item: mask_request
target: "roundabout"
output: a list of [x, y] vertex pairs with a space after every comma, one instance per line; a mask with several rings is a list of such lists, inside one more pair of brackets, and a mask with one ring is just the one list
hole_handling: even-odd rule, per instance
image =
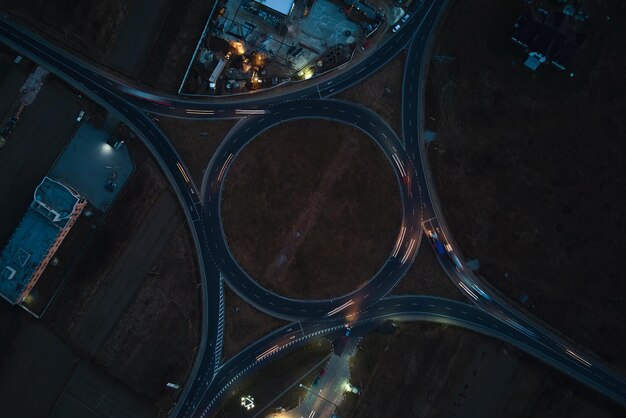
[[[202, 307], [202, 336], [195, 363], [179, 399], [168, 415], [178, 417], [209, 417], [229, 390], [257, 367], [311, 339], [345, 335], [345, 326], [349, 321], [355, 333], [383, 320], [421, 320], [463, 327], [510, 343], [622, 405], [626, 405], [626, 385], [620, 373], [511, 304], [460, 261], [463, 257], [442, 214], [424, 153], [423, 122], [423, 75], [426, 59], [430, 56], [429, 43], [447, 3], [426, 0], [414, 6], [411, 19], [374, 54], [346, 71], [311, 81], [293, 89], [276, 90], [266, 95], [253, 95], [230, 101], [219, 99], [205, 100], [165, 97], [158, 102], [146, 101], [143, 93], [73, 55], [57, 47], [4, 17], [0, 21], [0, 38], [8, 45], [42, 65], [116, 115], [134, 130], [156, 159], [172, 186], [186, 216], [196, 248], [200, 267]], [[402, 224], [387, 259], [376, 273], [360, 288], [337, 298], [313, 300], [299, 300], [278, 295], [256, 283], [237, 263], [228, 249], [220, 216], [220, 201], [224, 180], [231, 165], [245, 145], [263, 132], [280, 123], [303, 119], [324, 119], [355, 126], [373, 139], [392, 165], [402, 198]], [[242, 118], [222, 142], [206, 168], [201, 191], [197, 189], [175, 147], [154, 122], [154, 113], [189, 119]], [[402, 142], [392, 129], [373, 112], [357, 104], [325, 98], [357, 83], [376, 71], [400, 51], [407, 48], [402, 101]], [[221, 354], [224, 324], [223, 281], [242, 298], [265, 313], [294, 322], [259, 339], [227, 362], [223, 362]], [[429, 233], [426, 243], [432, 246], [442, 268], [471, 304], [424, 296], [386, 297], [409, 269], [419, 247], [423, 228]]]
[[[238, 123], [220, 145], [205, 172], [201, 193], [205, 211], [204, 217], [208, 230], [208, 239], [213, 245], [214, 259], [229, 286], [242, 298], [257, 308], [271, 315], [290, 320], [323, 318], [341, 313], [345, 315], [355, 312], [386, 295], [398, 282], [408, 270], [419, 246], [422, 231], [420, 227], [422, 218], [419, 186], [414, 167], [394, 131], [375, 113], [357, 104], [335, 100], [331, 101], [321, 100], [313, 103], [304, 100], [287, 102], [270, 107], [267, 114], [247, 118]], [[285, 122], [300, 119], [321, 119], [352, 125], [367, 135], [380, 147], [393, 169], [400, 191], [402, 206], [402, 223], [386, 260], [376, 273], [364, 285], [350, 293], [332, 299], [300, 300], [279, 295], [263, 287], [248, 274], [235, 260], [225, 240], [220, 207], [223, 185], [229, 169], [243, 148], [257, 136], [274, 126]]]

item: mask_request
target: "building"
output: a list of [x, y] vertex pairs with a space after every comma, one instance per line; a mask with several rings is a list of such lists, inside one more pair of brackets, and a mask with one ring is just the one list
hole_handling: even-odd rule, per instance
[[556, 67], [563, 70], [569, 67], [579, 47], [577, 35], [572, 28], [572, 20], [571, 16], [561, 12], [549, 12], [543, 9], [536, 9], [531, 8], [516, 21], [511, 39], [524, 48], [529, 53], [524, 65], [534, 71], [543, 63], [549, 62]]
[[295, 0], [253, 0], [256, 2], [273, 11], [286, 16], [290, 14], [292, 10]]
[[12, 236], [0, 255], [0, 295], [10, 303], [15, 304], [21, 303], [28, 295], [48, 264], [87, 203], [75, 190], [46, 176], [35, 190], [33, 200]]

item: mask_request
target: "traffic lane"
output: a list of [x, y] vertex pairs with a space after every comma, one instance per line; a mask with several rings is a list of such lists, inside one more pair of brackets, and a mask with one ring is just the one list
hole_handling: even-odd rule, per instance
[[187, 99], [183, 100], [165, 95], [151, 93], [128, 85], [103, 73], [97, 68], [40, 37], [18, 24], [6, 19], [0, 20], [0, 29], [14, 36], [15, 40], [19, 40], [22, 48], [44, 52], [67, 67], [76, 66], [86, 77], [99, 82], [123, 96], [129, 103], [151, 113], [194, 119], [227, 118], [242, 117], [233, 112], [244, 104], [252, 109], [269, 106], [279, 100], [309, 99], [323, 96], [317, 84], [324, 84], [323, 91], [328, 95], [333, 94], [354, 84], [372, 73], [398, 53], [410, 40], [414, 31], [414, 26], [420, 27], [437, 2], [431, 1], [425, 9], [422, 1], [402, 30], [392, 36], [373, 54], [349, 70], [339, 74], [327, 81], [313, 79], [301, 88], [290, 89], [279, 97], [272, 91], [262, 91], [238, 97], [208, 97], [201, 100]]
[[[11, 46], [18, 46], [29, 51], [31, 58], [35, 61], [48, 68], [54, 73], [61, 76], [72, 85], [97, 101], [104, 102], [104, 106], [112, 109], [118, 113], [132, 125], [135, 125], [136, 131], [141, 132], [161, 156], [169, 156], [169, 161], [164, 159], [165, 164], [174, 161], [181, 166], [182, 162], [163, 134], [155, 127], [151, 121], [129, 103], [122, 99], [105, 86], [99, 84], [87, 77], [84, 67], [69, 60], [63, 55], [33, 39], [23, 39], [4, 25], [8, 22], [0, 19], [0, 37]], [[186, 189], [192, 194], [196, 192], [195, 188], [186, 184], [180, 190]], [[185, 169], [180, 172], [185, 180]], [[183, 183], [190, 183], [188, 180]]]
[[[212, 250], [219, 254], [218, 263], [228, 282], [240, 296], [261, 310], [288, 319], [319, 318], [346, 304], [358, 306], [379, 298], [388, 292], [407, 270], [417, 250], [421, 231], [419, 224], [412, 221], [418, 213], [420, 192], [416, 183], [409, 180], [416, 175], [410, 160], [403, 151], [393, 130], [373, 112], [347, 102], [335, 101], [301, 101], [272, 106], [268, 115], [248, 119], [239, 123], [221, 144], [205, 173], [202, 193], [207, 222], [210, 226], [210, 240], [213, 246]], [[300, 301], [282, 297], [266, 290], [248, 276], [232, 257], [223, 236], [219, 204], [222, 185], [230, 166], [238, 153], [248, 142], [273, 125], [298, 118], [321, 118], [341, 121], [352, 124], [374, 138], [392, 164], [402, 193], [405, 220], [402, 225], [408, 232], [396, 243], [393, 254], [369, 283], [362, 288], [350, 294], [331, 300]]]
[[420, 2], [418, 10], [409, 12], [412, 16], [407, 23], [386, 42], [376, 50], [377, 53], [372, 55], [351, 69], [351, 71], [333, 78], [332, 83], [325, 84], [319, 83], [319, 89], [320, 98], [329, 97], [342, 91], [367, 78], [390, 61], [407, 46], [412, 39], [414, 34], [424, 29], [429, 29], [427, 25], [435, 20], [431, 17], [439, 13], [442, 3], [436, 0]]
[[[438, 13], [441, 6], [440, 2], [436, 0], [420, 1], [418, 7], [410, 12], [412, 16], [402, 29], [388, 38], [375, 52], [353, 66], [348, 70], [335, 74], [331, 74], [331, 79], [322, 79], [316, 78], [303, 82], [297, 82], [292, 86], [281, 86], [277, 88], [289, 90], [282, 92], [272, 89], [250, 93], [243, 97], [224, 96], [198, 99], [189, 98], [171, 100], [171, 106], [175, 109], [202, 110], [211, 105], [216, 113], [205, 116], [200, 115], [192, 116], [179, 113], [179, 115], [191, 118], [204, 119], [212, 117], [232, 117], [233, 110], [244, 105], [259, 108], [266, 108], [280, 101], [324, 98], [333, 95], [356, 84], [372, 74], [398, 54], [409, 43], [415, 32], [421, 28], [424, 22], [432, 21], [431, 15]], [[161, 107], [148, 103], [143, 103], [142, 108], [151, 112], [163, 114], [168, 114], [169, 110], [165, 107]], [[218, 108], [222, 108], [223, 114], [218, 114]]]
[[[566, 344], [537, 327], [520, 314], [511, 309], [497, 298], [490, 296], [489, 288], [484, 286], [476, 279], [471, 271], [466, 271], [464, 265], [459, 266], [453, 258], [457, 255], [451, 246], [443, 255], [433, 248], [441, 265], [455, 284], [470, 300], [502, 322], [515, 329], [519, 332], [548, 346], [561, 356], [566, 356], [588, 368], [590, 364], [597, 381], [607, 382], [602, 388], [602, 383], [596, 384], [596, 389], [605, 390], [607, 385], [616, 388], [621, 388], [621, 396], [624, 396], [626, 385], [623, 380], [600, 364], [591, 364], [588, 358], [578, 353]], [[411, 119], [419, 120], [419, 96], [418, 92], [421, 68], [422, 64], [421, 60], [424, 53], [426, 34], [415, 37], [409, 49], [410, 60], [405, 68], [405, 88], [403, 92], [403, 114], [409, 117], [403, 116], [403, 132], [407, 151], [417, 166], [421, 166], [421, 149], [419, 141], [417, 126], [412, 126]], [[430, 193], [426, 193], [423, 199], [426, 216], [436, 217], [436, 213], [433, 206]], [[421, 179], [426, 179], [426, 175], [421, 175]], [[427, 183], [425, 190], [429, 191]], [[552, 365], [559, 366], [558, 362]], [[416, 78], [415, 73], [420, 75]]]
[[[621, 403], [626, 393], [626, 382], [624, 378], [606, 368], [603, 364], [580, 352], [578, 348], [571, 346], [566, 342], [547, 333], [524, 317], [511, 310], [508, 306], [495, 299], [489, 295], [489, 290], [475, 280], [464, 269], [459, 269], [451, 259], [434, 250], [441, 264], [460, 290], [467, 295], [474, 304], [500, 322], [531, 339], [537, 344], [546, 347], [553, 353], [548, 363], [557, 368], [562, 369], [563, 364], [575, 364], [579, 367], [564, 371], [572, 376], [571, 372], [580, 373], [580, 369], [586, 372], [581, 376], [573, 375], [573, 377], [584, 383], [588, 382], [594, 389], [606, 395]], [[542, 360], [541, 356], [535, 356]], [[567, 358], [567, 362], [562, 359]], [[614, 395], [618, 394], [621, 398]]]
[[395, 320], [424, 320], [460, 326], [507, 342], [562, 371], [579, 381], [610, 397], [623, 405], [626, 400], [626, 384], [621, 377], [606, 373], [603, 367], [597, 367], [590, 359], [570, 348], [542, 335], [530, 335], [511, 324], [506, 323], [475, 306], [464, 303], [433, 297], [429, 298], [408, 296], [386, 298], [358, 313], [359, 319], [352, 325], [357, 325], [365, 321], [386, 319]]
[[303, 338], [302, 329], [298, 323], [292, 323], [269, 334], [247, 347], [230, 360], [221, 366], [211, 385], [194, 405], [188, 416], [206, 416], [217, 403], [237, 381], [281, 354], [303, 346], [309, 341]]
[[[144, 139], [144, 143], [150, 148], [170, 178], [179, 196], [186, 203], [191, 219], [198, 220], [197, 211], [195, 205], [200, 202], [195, 191], [195, 187], [189, 178], [186, 169], [167, 139], [144, 114], [114, 94], [108, 89], [85, 77], [83, 73], [78, 71], [72, 66], [67, 67], [63, 61], [52, 55], [43, 48], [34, 48], [38, 53], [34, 61], [43, 61], [52, 71], [89, 96], [93, 97], [105, 107], [117, 112]], [[214, 311], [210, 313], [206, 310], [203, 322], [203, 339], [207, 341], [207, 335], [214, 335], [216, 327], [214, 318], [218, 318]], [[200, 368], [212, 369], [213, 355], [203, 356]], [[211, 271], [211, 264], [205, 262], [211, 258], [200, 247], [203, 263], [203, 272]], [[204, 306], [206, 306], [209, 287], [205, 284], [205, 301]], [[204, 236], [204, 231], [196, 229], [196, 237]], [[206, 384], [212, 373], [203, 376]], [[214, 347], [214, 343], [209, 341], [208, 348]], [[20, 37], [13, 37], [15, 42]]]
[[[554, 344], [557, 350], [563, 351], [566, 345], [555, 339], [533, 324], [522, 315], [513, 311], [504, 303], [489, 295], [489, 289], [475, 279], [471, 271], [466, 271], [466, 267], [461, 263], [455, 263], [454, 257], [458, 257], [451, 245], [445, 254], [441, 254], [433, 248], [441, 265], [457, 287], [471, 300], [486, 311], [525, 334], [536, 337], [550, 344]], [[421, 60], [425, 46], [423, 42], [426, 36], [422, 33], [420, 37], [415, 37], [409, 49], [409, 54], [412, 58], [405, 70], [405, 86], [403, 101], [403, 111], [408, 111], [409, 118], [403, 118], [407, 151], [417, 165], [421, 162], [420, 147], [417, 129], [408, 129], [411, 125], [407, 119], [414, 118], [418, 120], [419, 77], [414, 76], [421, 71]], [[429, 193], [423, 199], [427, 214], [436, 216]], [[448, 239], [444, 239], [444, 245], [448, 243]], [[434, 221], [438, 225], [436, 217]], [[426, 176], [421, 176], [424, 180]]]
[[[106, 107], [118, 112], [129, 125], [144, 138], [144, 143], [150, 148], [169, 176], [175, 188], [179, 190], [179, 196], [187, 207], [192, 220], [199, 220], [198, 211], [196, 205], [200, 202], [194, 185], [190, 180], [182, 162], [165, 137], [144, 114], [123, 100], [118, 97], [107, 88], [102, 86], [87, 78], [80, 72], [71, 66], [66, 66], [63, 61], [58, 60], [44, 49], [39, 47], [36, 61], [44, 61], [53, 72], [59, 74], [70, 83], [90, 97], [94, 97]], [[209, 368], [212, 364], [212, 356], [205, 356], [205, 361]], [[204, 236], [204, 231], [196, 231], [196, 236]], [[211, 260], [205, 253], [202, 260]], [[208, 330], [209, 334], [214, 335], [214, 331]], [[210, 264], [204, 270], [210, 270]], [[214, 330], [215, 325], [209, 327]]]
[[[578, 380], [585, 382], [602, 391], [602, 376], [596, 376], [597, 371], [574, 359], [559, 347], [551, 347], [534, 338], [530, 337], [484, 312], [477, 307], [464, 303], [436, 297], [420, 296], [387, 297], [374, 305], [360, 311], [357, 318], [353, 318], [348, 322], [342, 318], [329, 319], [291, 324], [278, 332], [254, 343], [247, 350], [223, 366], [203, 401], [199, 404], [200, 410], [205, 414], [210, 412], [212, 408], [217, 406], [217, 401], [241, 378], [257, 367], [276, 357], [279, 353], [302, 346], [309, 340], [327, 336], [333, 338], [341, 336], [345, 331], [345, 327], [348, 323], [356, 333], [362, 328], [369, 329], [387, 320], [408, 321], [426, 321], [452, 325], [471, 330], [512, 344], [534, 356], [557, 367]], [[296, 332], [299, 325], [302, 332]]]

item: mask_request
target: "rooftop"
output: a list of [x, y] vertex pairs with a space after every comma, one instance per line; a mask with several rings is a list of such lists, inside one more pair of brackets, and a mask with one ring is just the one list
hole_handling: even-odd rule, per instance
[[[570, 65], [578, 49], [579, 44], [576, 39], [576, 34], [572, 25], [573, 19], [561, 12], [551, 12], [541, 9], [535, 10], [531, 8], [524, 14], [520, 16], [514, 26], [514, 30], [511, 39], [526, 48], [531, 54], [524, 65], [534, 70], [538, 67], [539, 63], [548, 61], [560, 69], [564, 69]], [[541, 59], [538, 61], [534, 54], [538, 54]]]
[[288, 15], [292, 8], [293, 4], [295, 0], [255, 0], [256, 2], [261, 4], [268, 8], [276, 11], [284, 15]]
[[63, 228], [66, 224], [75, 206], [81, 198], [64, 185], [47, 177], [41, 183], [35, 190], [34, 199], [0, 256], [0, 295], [13, 304], [18, 303], [21, 294], [28, 284], [32, 276], [48, 253]]
[[134, 166], [129, 152], [126, 147], [115, 148], [107, 143], [110, 137], [108, 133], [95, 127], [88, 123], [82, 123], [80, 127], [64, 150], [51, 170], [49, 176], [75, 189], [89, 201], [91, 205], [103, 212], [107, 211], [128, 180], [134, 170]]

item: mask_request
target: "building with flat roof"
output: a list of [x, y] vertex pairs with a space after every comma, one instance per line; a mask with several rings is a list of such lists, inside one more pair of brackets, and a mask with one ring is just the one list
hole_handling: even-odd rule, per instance
[[253, 0], [256, 2], [266, 7], [267, 8], [277, 12], [283, 15], [289, 15], [292, 9], [295, 0]]
[[33, 200], [12, 236], [0, 255], [0, 295], [11, 304], [19, 304], [27, 297], [65, 237], [88, 202], [69, 186], [45, 176], [43, 180], [35, 190]]

